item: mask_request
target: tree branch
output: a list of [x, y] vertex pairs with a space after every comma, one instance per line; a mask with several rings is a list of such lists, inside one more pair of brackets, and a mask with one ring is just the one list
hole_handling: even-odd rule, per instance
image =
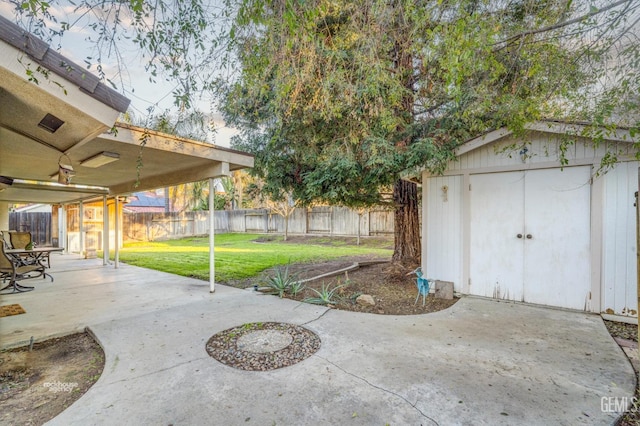
[[600, 9], [592, 10], [586, 14], [575, 18], [557, 23], [546, 27], [533, 30], [530, 30], [514, 35], [503, 40], [492, 44], [492, 46], [505, 43], [509, 43], [517, 39], [532, 35], [550, 31], [561, 28], [574, 24], [612, 9], [627, 3], [633, 2], [635, 0], [620, 0]]

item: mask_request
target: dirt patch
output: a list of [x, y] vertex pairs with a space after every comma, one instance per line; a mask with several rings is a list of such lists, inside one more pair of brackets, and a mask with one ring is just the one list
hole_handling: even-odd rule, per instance
[[[640, 389], [639, 385], [640, 377], [637, 365], [637, 363], [631, 362], [636, 375], [636, 387], [634, 396], [632, 401], [629, 401], [629, 410], [622, 415], [615, 424], [618, 426], [635, 426], [640, 425]], [[605, 319], [604, 323], [612, 337], [617, 338], [638, 342], [638, 326], [634, 324], [628, 324], [619, 322], [607, 321]]]
[[[418, 293], [414, 275], [406, 275], [408, 268], [403, 268], [393, 264], [385, 263], [365, 266], [351, 272], [346, 272], [342, 275], [306, 283], [306, 288], [293, 298], [300, 301], [310, 298], [317, 298], [323, 289], [335, 289], [335, 303], [329, 304], [334, 308], [351, 311], [390, 315], [403, 315], [422, 314], [439, 311], [447, 308], [458, 302], [456, 298], [451, 300], [437, 299], [433, 294], [427, 295], [424, 306], [420, 296], [416, 302]], [[362, 295], [368, 295], [372, 297], [375, 305], [363, 304], [356, 302], [357, 298]]]
[[55, 417], [79, 398], [99, 379], [104, 367], [104, 352], [88, 333], [79, 333], [73, 335], [57, 338], [34, 344], [31, 352], [28, 346], [7, 350], [0, 352], [0, 403], [2, 407], [0, 418], [0, 424], [41, 425]]
[[[436, 298], [432, 293], [427, 297], [424, 306], [420, 297], [416, 304], [417, 289], [415, 275], [410, 273], [415, 269], [415, 265], [400, 265], [387, 262], [363, 266], [356, 270], [343, 273], [339, 275], [304, 283], [304, 289], [294, 295], [288, 292], [284, 297], [300, 301], [319, 297], [318, 292], [334, 291], [327, 306], [337, 309], [387, 315], [405, 315], [422, 314], [439, 311], [453, 305], [459, 299], [445, 300]], [[294, 264], [288, 266], [290, 272], [296, 275], [297, 279], [302, 280], [346, 268], [357, 262], [381, 261], [378, 257], [352, 257], [327, 262], [304, 264]], [[265, 271], [260, 277], [230, 284], [244, 289], [255, 285], [262, 287], [266, 285], [267, 277], [275, 275], [275, 269]], [[370, 295], [373, 299], [374, 305], [357, 303], [356, 299], [362, 295]]]

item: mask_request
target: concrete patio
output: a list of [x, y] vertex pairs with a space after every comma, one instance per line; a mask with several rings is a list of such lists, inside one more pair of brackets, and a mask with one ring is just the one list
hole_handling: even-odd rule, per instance
[[[336, 425], [523, 424], [612, 424], [618, 416], [601, 398], [632, 398], [635, 384], [633, 371], [624, 354], [609, 335], [599, 316], [466, 297], [445, 312], [416, 316], [381, 316], [332, 310], [218, 285], [213, 295], [205, 282], [125, 265], [118, 269], [103, 267], [100, 259], [85, 260], [73, 255], [52, 255], [54, 282], [33, 279], [36, 290], [28, 293], [2, 296], [2, 304], [19, 303], [27, 314], [0, 318], [0, 336], [3, 348], [27, 343], [32, 335], [37, 340], [90, 328], [105, 349], [105, 369], [99, 381], [71, 407], [49, 423], [54, 425], [121, 424]], [[323, 342], [318, 353], [298, 364], [269, 372], [241, 371], [219, 363], [208, 355], [204, 346], [212, 334], [247, 322], [279, 321], [302, 325], [318, 334]]]

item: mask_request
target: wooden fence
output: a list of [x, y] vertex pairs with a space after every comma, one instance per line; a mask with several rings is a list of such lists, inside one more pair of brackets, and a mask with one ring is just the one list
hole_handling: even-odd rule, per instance
[[[288, 234], [309, 234], [347, 236], [358, 236], [358, 225], [362, 236], [393, 235], [394, 215], [392, 210], [374, 209], [365, 212], [361, 217], [353, 210], [341, 207], [316, 207], [311, 209], [297, 208], [289, 218]], [[123, 221], [123, 240], [149, 241], [209, 234], [208, 212], [166, 213], [125, 213]], [[226, 232], [253, 233], [284, 233], [284, 218], [279, 215], [263, 209], [249, 210], [215, 211], [215, 232], [220, 233]]]
[[52, 228], [51, 224], [52, 218], [52, 214], [47, 212], [11, 212], [9, 216], [9, 229], [18, 231], [31, 232], [33, 241], [40, 245], [51, 245], [52, 241]]
[[[315, 234], [313, 235], [358, 236], [358, 225], [362, 236], [372, 236], [393, 235], [394, 225], [394, 211], [378, 208], [365, 211], [361, 217], [353, 210], [342, 207], [315, 207], [310, 209], [296, 208], [289, 218], [288, 231], [290, 235]], [[148, 241], [183, 238], [183, 237], [207, 235], [209, 231], [208, 211], [179, 213], [124, 213], [123, 218], [123, 230], [122, 241]], [[215, 211], [215, 233], [235, 232], [242, 233], [284, 233], [284, 219], [279, 215], [264, 209], [249, 210]], [[10, 229], [32, 232], [34, 241], [42, 245], [52, 245], [51, 213], [14, 213], [10, 214]], [[85, 247], [99, 249], [102, 243], [102, 215], [94, 220], [85, 220]], [[68, 245], [69, 249], [78, 249], [79, 243], [76, 219], [69, 220]]]

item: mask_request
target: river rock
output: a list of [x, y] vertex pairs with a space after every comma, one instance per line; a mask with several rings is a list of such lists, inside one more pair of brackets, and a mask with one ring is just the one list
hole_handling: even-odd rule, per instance
[[362, 294], [356, 298], [356, 303], [360, 305], [366, 305], [375, 306], [375, 302], [374, 298], [370, 295], [366, 294]]

